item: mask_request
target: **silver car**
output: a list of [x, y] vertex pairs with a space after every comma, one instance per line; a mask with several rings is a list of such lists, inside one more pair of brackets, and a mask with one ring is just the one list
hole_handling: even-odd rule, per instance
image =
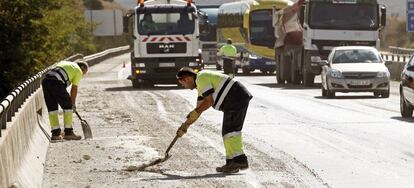
[[343, 46], [333, 48], [326, 61], [321, 61], [322, 69], [321, 75], [322, 81], [322, 95], [331, 98], [335, 98], [335, 92], [372, 92], [377, 97], [388, 98], [390, 93], [390, 74], [385, 64], [378, 51], [374, 47], [356, 46]]

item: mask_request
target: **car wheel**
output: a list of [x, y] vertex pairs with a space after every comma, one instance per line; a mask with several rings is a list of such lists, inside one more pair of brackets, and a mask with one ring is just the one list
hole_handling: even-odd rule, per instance
[[217, 64], [216, 66], [216, 70], [222, 70], [222, 67], [221, 66]]
[[400, 112], [403, 118], [404, 117], [412, 117], [413, 113], [413, 111], [414, 107], [409, 104], [407, 104], [402, 93], [400, 95]]
[[373, 94], [375, 97], [379, 97], [380, 96], [380, 92], [373, 92]]
[[381, 93], [381, 97], [384, 98], [389, 98], [390, 92], [390, 88], [388, 88], [388, 90]]
[[335, 98], [335, 92], [330, 90], [331, 89], [327, 88], [327, 97], [330, 98]]
[[391, 91], [384, 91], [386, 92], [382, 92], [381, 95], [382, 98], [389, 98], [390, 92]]
[[243, 74], [247, 74], [250, 73], [250, 69], [246, 66], [245, 66], [241, 68], [243, 69], [242, 70]]

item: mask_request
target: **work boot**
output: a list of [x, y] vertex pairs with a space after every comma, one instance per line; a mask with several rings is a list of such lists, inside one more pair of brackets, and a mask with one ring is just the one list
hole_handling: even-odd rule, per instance
[[240, 170], [244, 170], [248, 168], [249, 168], [247, 157], [247, 156], [243, 154], [243, 155], [238, 156], [233, 159], [233, 162], [237, 164], [236, 165], [240, 167]]
[[239, 172], [239, 168], [236, 168], [236, 166], [232, 165], [234, 163], [229, 163], [231, 164], [227, 164], [221, 167], [217, 167], [216, 170], [217, 172], [226, 173], [235, 173]]
[[64, 130], [65, 133], [63, 139], [68, 140], [79, 140], [83, 137], [74, 134], [73, 129], [71, 128], [65, 128], [65, 132]]
[[59, 141], [63, 139], [62, 135], [61, 134], [61, 129], [56, 129], [51, 131], [52, 133], [51, 140], [55, 141]]

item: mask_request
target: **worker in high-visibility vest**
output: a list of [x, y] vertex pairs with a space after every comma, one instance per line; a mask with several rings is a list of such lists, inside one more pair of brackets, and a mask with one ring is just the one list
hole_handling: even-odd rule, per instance
[[178, 81], [185, 89], [197, 89], [198, 93], [197, 105], [195, 109], [190, 112], [187, 116], [187, 120], [183, 123], [177, 131], [177, 135], [181, 137], [186, 133], [189, 126], [195, 122], [199, 117], [201, 113], [211, 107], [224, 112], [222, 129], [222, 133], [225, 151], [226, 151], [226, 164], [223, 166], [215, 168], [217, 172], [228, 173], [234, 173], [248, 168], [248, 160], [243, 150], [242, 135], [242, 130], [249, 103], [252, 97], [250, 93], [240, 82], [236, 81], [224, 74], [207, 70], [203, 70], [197, 73], [196, 74], [192, 68], [184, 67], [178, 71], [177, 76]]
[[[42, 87], [46, 104], [48, 111], [49, 117], [49, 121], [51, 128], [52, 135], [51, 140], [55, 140], [55, 141], [64, 139], [67, 140], [80, 140], [81, 136], [74, 134], [72, 126], [73, 121], [73, 111], [76, 111], [76, 99], [78, 90], [78, 86], [83, 76], [88, 70], [88, 64], [83, 61], [76, 62], [66, 61], [62, 61], [57, 63], [55, 68], [52, 69], [47, 72], [42, 82]], [[58, 106], [60, 106], [63, 110], [64, 135], [62, 136], [61, 130], [59, 122], [58, 110]], [[66, 88], [72, 84], [70, 94], [67, 92]]]
[[237, 55], [237, 49], [232, 43], [231, 37], [227, 39], [227, 44], [223, 45], [220, 49], [219, 52], [222, 54], [223, 58], [223, 69], [224, 73], [229, 75], [229, 76], [233, 78], [235, 73], [235, 71], [234, 73], [236, 67], [235, 63], [235, 59]]

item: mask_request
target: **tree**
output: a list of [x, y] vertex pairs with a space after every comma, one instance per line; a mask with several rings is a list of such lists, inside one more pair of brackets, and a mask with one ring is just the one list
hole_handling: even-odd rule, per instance
[[95, 48], [92, 42], [92, 37], [89, 28], [91, 27], [84, 21], [83, 14], [77, 8], [77, 0], [71, 0], [0, 0], [0, 25], [1, 29], [0, 34], [0, 97], [3, 98], [15, 87], [21, 82], [53, 63], [63, 58], [71, 55], [75, 53], [89, 53], [94, 52]]

